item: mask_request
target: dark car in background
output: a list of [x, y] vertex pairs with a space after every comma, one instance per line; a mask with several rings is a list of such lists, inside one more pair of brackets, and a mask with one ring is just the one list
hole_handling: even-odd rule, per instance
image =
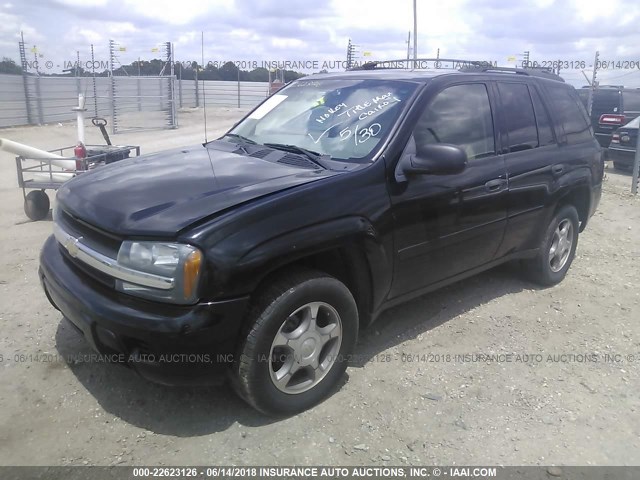
[[[591, 122], [596, 138], [602, 147], [608, 148], [611, 141], [612, 135], [615, 130], [640, 115], [640, 89], [634, 88], [626, 88], [623, 86], [600, 86], [594, 90], [591, 117]], [[588, 110], [588, 100], [590, 87], [586, 86], [578, 90], [581, 100]]]
[[612, 136], [611, 142], [609, 146], [609, 159], [613, 161], [614, 167], [619, 170], [628, 170], [632, 169], [635, 158], [636, 147], [637, 145], [638, 130], [640, 126], [640, 117], [637, 117], [617, 130]]

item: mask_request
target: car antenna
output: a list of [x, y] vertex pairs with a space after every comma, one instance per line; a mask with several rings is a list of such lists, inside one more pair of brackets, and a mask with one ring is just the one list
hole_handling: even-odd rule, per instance
[[[206, 104], [206, 92], [204, 80], [204, 71], [203, 72], [202, 85], [203, 103], [204, 121], [204, 125], [205, 143], [208, 143], [207, 132], [207, 127]], [[204, 70], [204, 33], [205, 32], [201, 31], [201, 47], [202, 65]]]

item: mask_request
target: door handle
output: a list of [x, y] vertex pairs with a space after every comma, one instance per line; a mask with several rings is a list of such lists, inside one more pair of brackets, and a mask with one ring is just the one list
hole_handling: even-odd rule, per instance
[[485, 183], [485, 189], [489, 192], [499, 192], [506, 183], [506, 180], [502, 179], [495, 179], [489, 181]]
[[552, 166], [552, 173], [555, 175], [561, 175], [564, 171], [564, 166], [559, 164], [557, 164]]

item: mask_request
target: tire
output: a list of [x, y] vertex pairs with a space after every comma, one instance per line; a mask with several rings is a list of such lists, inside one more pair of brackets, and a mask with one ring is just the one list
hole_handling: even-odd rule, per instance
[[[346, 286], [336, 279], [321, 272], [303, 269], [291, 270], [276, 278], [256, 296], [248, 315], [245, 332], [237, 353], [232, 374], [232, 384], [237, 393], [249, 404], [265, 414], [277, 416], [294, 414], [312, 407], [327, 397], [343, 375], [350, 355], [354, 350], [358, 334], [358, 314], [355, 300]], [[315, 313], [317, 322], [310, 322]]]
[[[548, 225], [540, 245], [539, 252], [535, 258], [522, 262], [526, 274], [529, 279], [543, 286], [552, 286], [562, 282], [574, 258], [578, 241], [579, 219], [577, 211], [572, 205], [565, 205], [558, 210]], [[566, 235], [566, 241], [559, 240]]]
[[24, 203], [24, 210], [29, 219], [34, 221], [38, 221], [46, 218], [49, 212], [50, 206], [49, 196], [42, 190], [33, 190], [26, 195]]

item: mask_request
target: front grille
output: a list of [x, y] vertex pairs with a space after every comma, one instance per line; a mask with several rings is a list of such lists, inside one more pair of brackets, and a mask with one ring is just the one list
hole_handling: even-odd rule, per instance
[[72, 257], [64, 247], [59, 246], [60, 250], [67, 261], [70, 265], [78, 274], [87, 276], [105, 286], [111, 289], [115, 289], [115, 279], [112, 277], [104, 273], [97, 270], [81, 261]]
[[121, 244], [122, 240], [116, 236], [89, 224], [71, 215], [63, 210], [60, 210], [55, 221], [57, 221], [64, 230], [77, 237], [82, 237], [85, 244], [110, 257], [116, 258]]
[[[115, 236], [99, 229], [75, 217], [61, 209], [56, 209], [54, 221], [66, 232], [78, 238], [82, 237], [82, 243], [102, 254], [111, 258], [116, 259], [122, 241]], [[115, 289], [115, 279], [111, 276], [92, 267], [81, 260], [71, 256], [66, 248], [60, 246], [61, 252], [70, 265], [73, 266], [77, 273], [87, 276], [105, 286], [111, 289]]]

